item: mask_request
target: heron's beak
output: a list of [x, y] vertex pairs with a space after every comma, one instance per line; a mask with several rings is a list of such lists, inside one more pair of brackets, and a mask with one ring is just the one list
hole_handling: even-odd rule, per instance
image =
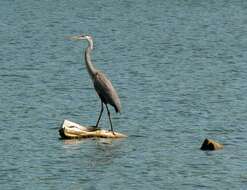
[[82, 40], [87, 39], [83, 37], [85, 36], [79, 35], [75, 35], [77, 36], [72, 36], [66, 37], [67, 39], [72, 40]]
[[80, 36], [67, 36], [66, 39], [71, 40], [80, 40]]

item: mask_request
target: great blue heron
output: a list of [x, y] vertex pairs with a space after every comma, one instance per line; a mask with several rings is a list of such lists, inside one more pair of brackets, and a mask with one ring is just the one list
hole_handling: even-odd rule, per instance
[[121, 105], [119, 97], [116, 91], [111, 82], [105, 75], [103, 72], [95, 68], [92, 63], [91, 58], [91, 53], [93, 49], [93, 40], [92, 36], [88, 35], [85, 35], [81, 34], [83, 35], [74, 36], [69, 39], [76, 40], [87, 40], [88, 44], [87, 48], [85, 50], [85, 62], [87, 70], [92, 80], [96, 91], [101, 100], [101, 110], [95, 127], [97, 128], [103, 112], [104, 110], [104, 104], [106, 107], [110, 123], [112, 133], [114, 134], [111, 118], [110, 112], [108, 107], [107, 104], [108, 104], [112, 105], [115, 109], [116, 112], [120, 112], [121, 108]]

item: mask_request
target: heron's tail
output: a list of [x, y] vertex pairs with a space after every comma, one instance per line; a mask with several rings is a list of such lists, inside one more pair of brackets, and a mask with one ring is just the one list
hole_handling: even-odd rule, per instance
[[121, 107], [119, 107], [115, 105], [114, 106], [116, 113], [120, 113], [121, 111]]

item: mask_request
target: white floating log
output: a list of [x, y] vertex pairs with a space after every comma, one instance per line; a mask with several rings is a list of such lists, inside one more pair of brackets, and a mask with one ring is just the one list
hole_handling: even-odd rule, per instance
[[64, 120], [62, 125], [60, 129], [59, 130], [60, 136], [63, 138], [89, 138], [93, 137], [104, 138], [121, 138], [128, 137], [125, 135], [114, 131], [114, 135], [112, 132], [112, 131], [102, 129], [88, 126], [83, 126], [79, 124], [72, 122], [68, 120]]

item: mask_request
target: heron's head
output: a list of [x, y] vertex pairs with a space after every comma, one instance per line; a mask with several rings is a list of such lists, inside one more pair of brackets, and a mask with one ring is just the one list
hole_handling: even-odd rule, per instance
[[70, 40], [87, 40], [90, 48], [92, 51], [93, 47], [93, 40], [91, 35], [87, 35], [81, 34], [80, 35], [69, 37]]
[[70, 37], [71, 40], [86, 40], [91, 41], [92, 40], [92, 36], [83, 34], [81, 34], [79, 35]]

